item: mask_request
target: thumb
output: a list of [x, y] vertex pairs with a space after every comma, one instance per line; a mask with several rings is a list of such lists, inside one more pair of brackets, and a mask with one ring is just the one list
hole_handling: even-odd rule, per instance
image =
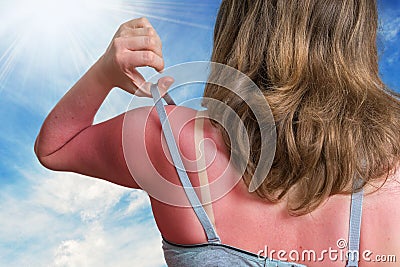
[[172, 84], [174, 83], [174, 79], [170, 76], [165, 76], [158, 80], [158, 81], [157, 85], [160, 90], [160, 93], [163, 97], [164, 95]]

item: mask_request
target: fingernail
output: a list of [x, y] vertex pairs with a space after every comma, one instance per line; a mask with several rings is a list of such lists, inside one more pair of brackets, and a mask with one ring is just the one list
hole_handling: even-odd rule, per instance
[[172, 80], [167, 80], [162, 83], [162, 84], [164, 88], [169, 88], [167, 87], [171, 86], [174, 81]]

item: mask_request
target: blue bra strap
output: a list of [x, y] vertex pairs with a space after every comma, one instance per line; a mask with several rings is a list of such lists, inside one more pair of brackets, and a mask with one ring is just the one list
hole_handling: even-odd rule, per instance
[[[348, 255], [347, 253], [348, 258], [347, 267], [358, 267], [358, 264], [360, 257], [359, 249], [360, 245], [360, 241], [361, 219], [362, 215], [363, 195], [363, 189], [357, 192], [353, 192], [351, 199], [350, 220], [349, 228], [348, 245]], [[356, 183], [357, 185], [357, 180]]]
[[195, 192], [193, 187], [188, 177], [187, 173], [185, 169], [176, 143], [174, 138], [170, 124], [168, 120], [166, 112], [157, 85], [153, 84], [151, 87], [151, 92], [155, 105], [157, 112], [159, 116], [162, 127], [163, 132], [165, 139], [176, 169], [180, 180], [187, 197], [203, 228], [207, 237], [208, 243], [219, 243], [221, 242], [219, 237], [215, 231], [212, 224], [199, 199]]

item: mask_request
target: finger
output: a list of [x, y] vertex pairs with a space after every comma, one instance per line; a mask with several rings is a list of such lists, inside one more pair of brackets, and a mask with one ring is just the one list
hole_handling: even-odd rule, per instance
[[150, 88], [152, 84], [149, 82], [144, 82], [138, 86], [138, 88], [135, 93], [135, 96], [142, 97], [152, 97]]
[[154, 28], [150, 27], [146, 27], [146, 28], [126, 29], [120, 32], [116, 38], [120, 38], [121, 37], [125, 38], [137, 36], [147, 36], [159, 44], [162, 49], [162, 43], [161, 39]]
[[126, 49], [133, 51], [138, 51], [143, 50], [152, 51], [159, 56], [162, 57], [162, 53], [161, 42], [159, 42], [159, 40], [154, 37], [146, 36], [132, 36], [134, 37], [118, 38], [114, 40], [119, 44], [115, 44], [120, 47]]
[[121, 31], [120, 36], [126, 37], [133, 36], [152, 36], [157, 35], [157, 34], [154, 29], [154, 28], [149, 27], [146, 27], [142, 28], [127, 28]]
[[[160, 91], [160, 94], [163, 98], [166, 93], [169, 87], [174, 83], [174, 79], [173, 78], [169, 76], [166, 76], [159, 79], [157, 85]], [[135, 93], [136, 96], [145, 97], [151, 97], [151, 87], [152, 83], [148, 82], [144, 82], [137, 86], [138, 88]]]
[[161, 41], [161, 40], [158, 34], [154, 28], [152, 27], [146, 27], [142, 28], [128, 28], [121, 30], [121, 31], [119, 35], [121, 37], [140, 36], [149, 36], [154, 37]]
[[122, 66], [123, 69], [128, 70], [138, 67], [143, 67], [147, 66], [152, 67], [158, 71], [159, 72], [163, 70], [164, 68], [164, 59], [152, 51], [127, 51], [121, 53], [117, 55], [117, 59], [118, 63]]
[[133, 71], [128, 70], [126, 73], [127, 77], [128, 76], [130, 80], [129, 84], [130, 82], [129, 88], [132, 88], [132, 92], [134, 92], [138, 89], [146, 82], [144, 78], [138, 71], [134, 69]]
[[157, 83], [158, 88], [159, 88], [161, 96], [164, 96], [167, 92], [169, 88], [174, 82], [174, 81], [173, 77], [169, 76], [165, 76], [165, 77], [160, 78]]
[[143, 17], [140, 18], [131, 20], [121, 25], [121, 28], [133, 28], [131, 29], [141, 28], [152, 27], [151, 23], [149, 22], [147, 18]]

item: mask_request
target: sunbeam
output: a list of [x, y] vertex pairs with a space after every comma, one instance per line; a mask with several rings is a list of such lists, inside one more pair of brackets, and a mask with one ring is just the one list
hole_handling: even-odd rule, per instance
[[[218, 8], [218, 1], [148, 1], [104, 0], [100, 1], [92, 0], [40, 0], [36, 1], [26, 0], [17, 0], [9, 3], [2, 2], [0, 13], [5, 23], [0, 27], [0, 52], [0, 93], [11, 93], [12, 99], [16, 99], [15, 94], [19, 94], [31, 84], [45, 84], [56, 90], [65, 89], [65, 79], [75, 78], [83, 73], [99, 56], [106, 47], [118, 25], [127, 20], [137, 17], [145, 16], [153, 21], [166, 22], [207, 31], [211, 31], [214, 18], [209, 16], [214, 14], [210, 11], [210, 7]], [[19, 91], [7, 90], [7, 81], [10, 75], [17, 75], [24, 78], [20, 80]], [[45, 92], [38, 88], [36, 95], [44, 96]]]
[[0, 70], [0, 92], [6, 83], [9, 76], [8, 75], [12, 70], [15, 63], [14, 59], [18, 50], [18, 46], [19, 42], [16, 38], [8, 48], [4, 51], [0, 57], [0, 61], [1, 65]]

